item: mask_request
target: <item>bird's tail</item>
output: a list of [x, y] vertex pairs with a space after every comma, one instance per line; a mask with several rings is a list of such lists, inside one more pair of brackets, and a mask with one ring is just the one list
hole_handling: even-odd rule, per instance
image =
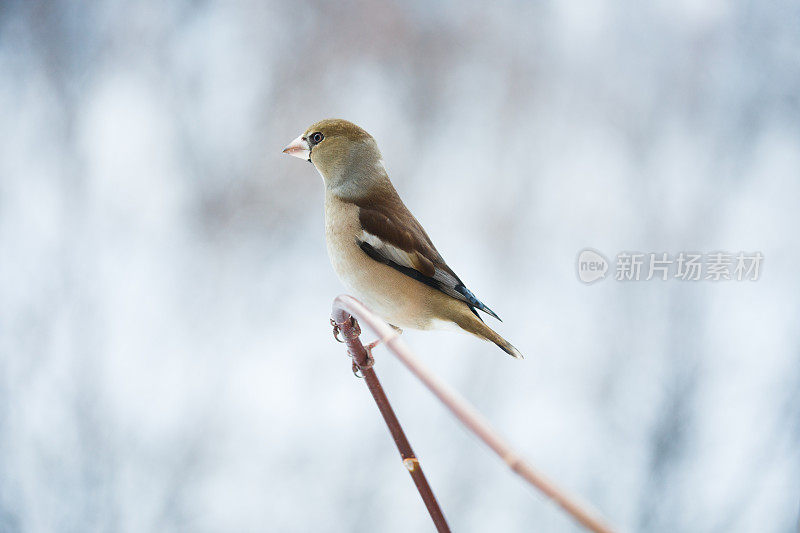
[[517, 359], [524, 359], [522, 353], [506, 340], [498, 334], [481, 320], [471, 313], [465, 313], [454, 321], [464, 330], [482, 339], [492, 342], [508, 354]]

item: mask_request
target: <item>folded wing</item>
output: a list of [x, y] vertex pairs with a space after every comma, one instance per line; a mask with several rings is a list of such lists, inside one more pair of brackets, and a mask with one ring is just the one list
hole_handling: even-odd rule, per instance
[[359, 206], [359, 220], [363, 229], [357, 240], [358, 245], [371, 258], [389, 266], [408, 276], [467, 304], [477, 317], [476, 308], [500, 320], [494, 312], [476, 298], [472, 292], [467, 289], [458, 277], [447, 265], [420, 224], [398, 199], [394, 203], [381, 202], [388, 208], [379, 209], [366, 206]]

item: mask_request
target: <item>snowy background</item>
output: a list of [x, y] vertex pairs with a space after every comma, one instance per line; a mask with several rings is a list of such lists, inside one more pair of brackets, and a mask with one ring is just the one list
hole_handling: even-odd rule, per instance
[[[800, 497], [800, 209], [800, 7], [794, 2], [504, 2], [494, 3], [242, 2], [0, 2], [0, 532], [188, 532], [424, 531], [433, 529], [364, 384], [353, 377], [342, 346], [333, 341], [328, 321], [332, 298], [343, 291], [328, 262], [324, 245], [321, 180], [310, 165], [280, 154], [284, 145], [321, 117], [345, 117], [375, 135], [398, 190], [466, 284], [506, 321], [497, 328], [528, 356], [521, 363], [473, 337], [408, 331], [404, 339], [433, 369], [471, 400], [538, 468], [593, 503], [625, 531], [780, 532], [796, 530]], [[566, 515], [521, 482], [465, 430], [384, 350], [378, 350], [377, 369], [454, 531], [580, 531]], [[587, 245], [604, 252], [760, 251], [766, 256], [758, 282], [602, 281], [587, 287], [576, 279], [576, 254]]]

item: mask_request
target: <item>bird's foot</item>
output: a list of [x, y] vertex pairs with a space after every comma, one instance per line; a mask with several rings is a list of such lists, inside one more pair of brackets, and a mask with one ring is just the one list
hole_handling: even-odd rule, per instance
[[382, 343], [382, 339], [378, 339], [365, 345], [364, 346], [368, 353], [371, 353], [372, 349], [373, 349]]
[[[356, 377], [363, 378], [362, 368], [369, 368], [373, 366], [374, 360], [372, 353], [373, 349], [380, 345], [383, 341], [388, 341], [402, 334], [402, 329], [391, 324], [387, 324], [396, 332], [396, 335], [391, 335], [387, 337], [378, 339], [363, 346], [367, 354], [366, 364], [359, 366], [353, 358], [352, 364], [352, 371]], [[340, 338], [340, 334], [354, 339], [361, 335], [361, 329], [356, 319], [353, 317], [350, 318], [352, 329], [348, 332], [343, 332], [339, 324], [332, 319], [330, 321], [333, 331], [333, 336], [337, 342], [344, 343], [345, 341]]]
[[330, 323], [333, 329], [332, 330], [333, 335], [335, 340], [340, 343], [341, 343], [345, 342], [339, 338], [340, 328], [339, 326], [333, 318], [330, 318]]
[[[371, 350], [378, 346], [383, 342], [395, 338], [395, 336], [390, 336], [386, 338], [380, 338], [366, 345], [365, 344], [365, 348], [371, 355]], [[394, 329], [398, 337], [404, 331], [400, 328], [391, 324], [387, 324]]]
[[352, 362], [352, 370], [354, 375], [358, 378], [362, 378], [364, 377], [362, 369], [366, 369], [370, 368], [374, 365], [375, 361], [372, 353], [372, 349], [380, 343], [380, 340], [364, 345], [364, 347], [366, 354], [366, 359], [364, 365], [359, 365], [356, 361], [355, 357], [351, 356]]
[[[361, 331], [360, 326], [355, 318], [351, 316], [350, 319], [352, 329], [350, 333], [351, 338], [355, 338], [361, 335]], [[342, 333], [340, 326], [331, 317], [330, 322], [333, 329], [333, 335], [336, 341], [340, 343], [346, 342], [340, 338], [338, 334]]]

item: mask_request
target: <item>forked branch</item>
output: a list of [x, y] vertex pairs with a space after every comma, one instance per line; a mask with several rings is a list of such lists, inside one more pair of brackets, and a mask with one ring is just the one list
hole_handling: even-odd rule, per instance
[[332, 323], [343, 335], [354, 364], [363, 375], [419, 491], [438, 530], [449, 531], [440, 509], [408, 442], [372, 368], [373, 360], [359, 339], [360, 329], [354, 319], [368, 326], [396, 357], [472, 432], [487, 444], [512, 470], [561, 507], [577, 521], [595, 533], [610, 533], [614, 531], [596, 511], [559, 487], [529, 464], [496, 432], [479, 412], [452, 388], [428, 370], [400, 338], [399, 334], [352, 296], [342, 295], [333, 301]]

